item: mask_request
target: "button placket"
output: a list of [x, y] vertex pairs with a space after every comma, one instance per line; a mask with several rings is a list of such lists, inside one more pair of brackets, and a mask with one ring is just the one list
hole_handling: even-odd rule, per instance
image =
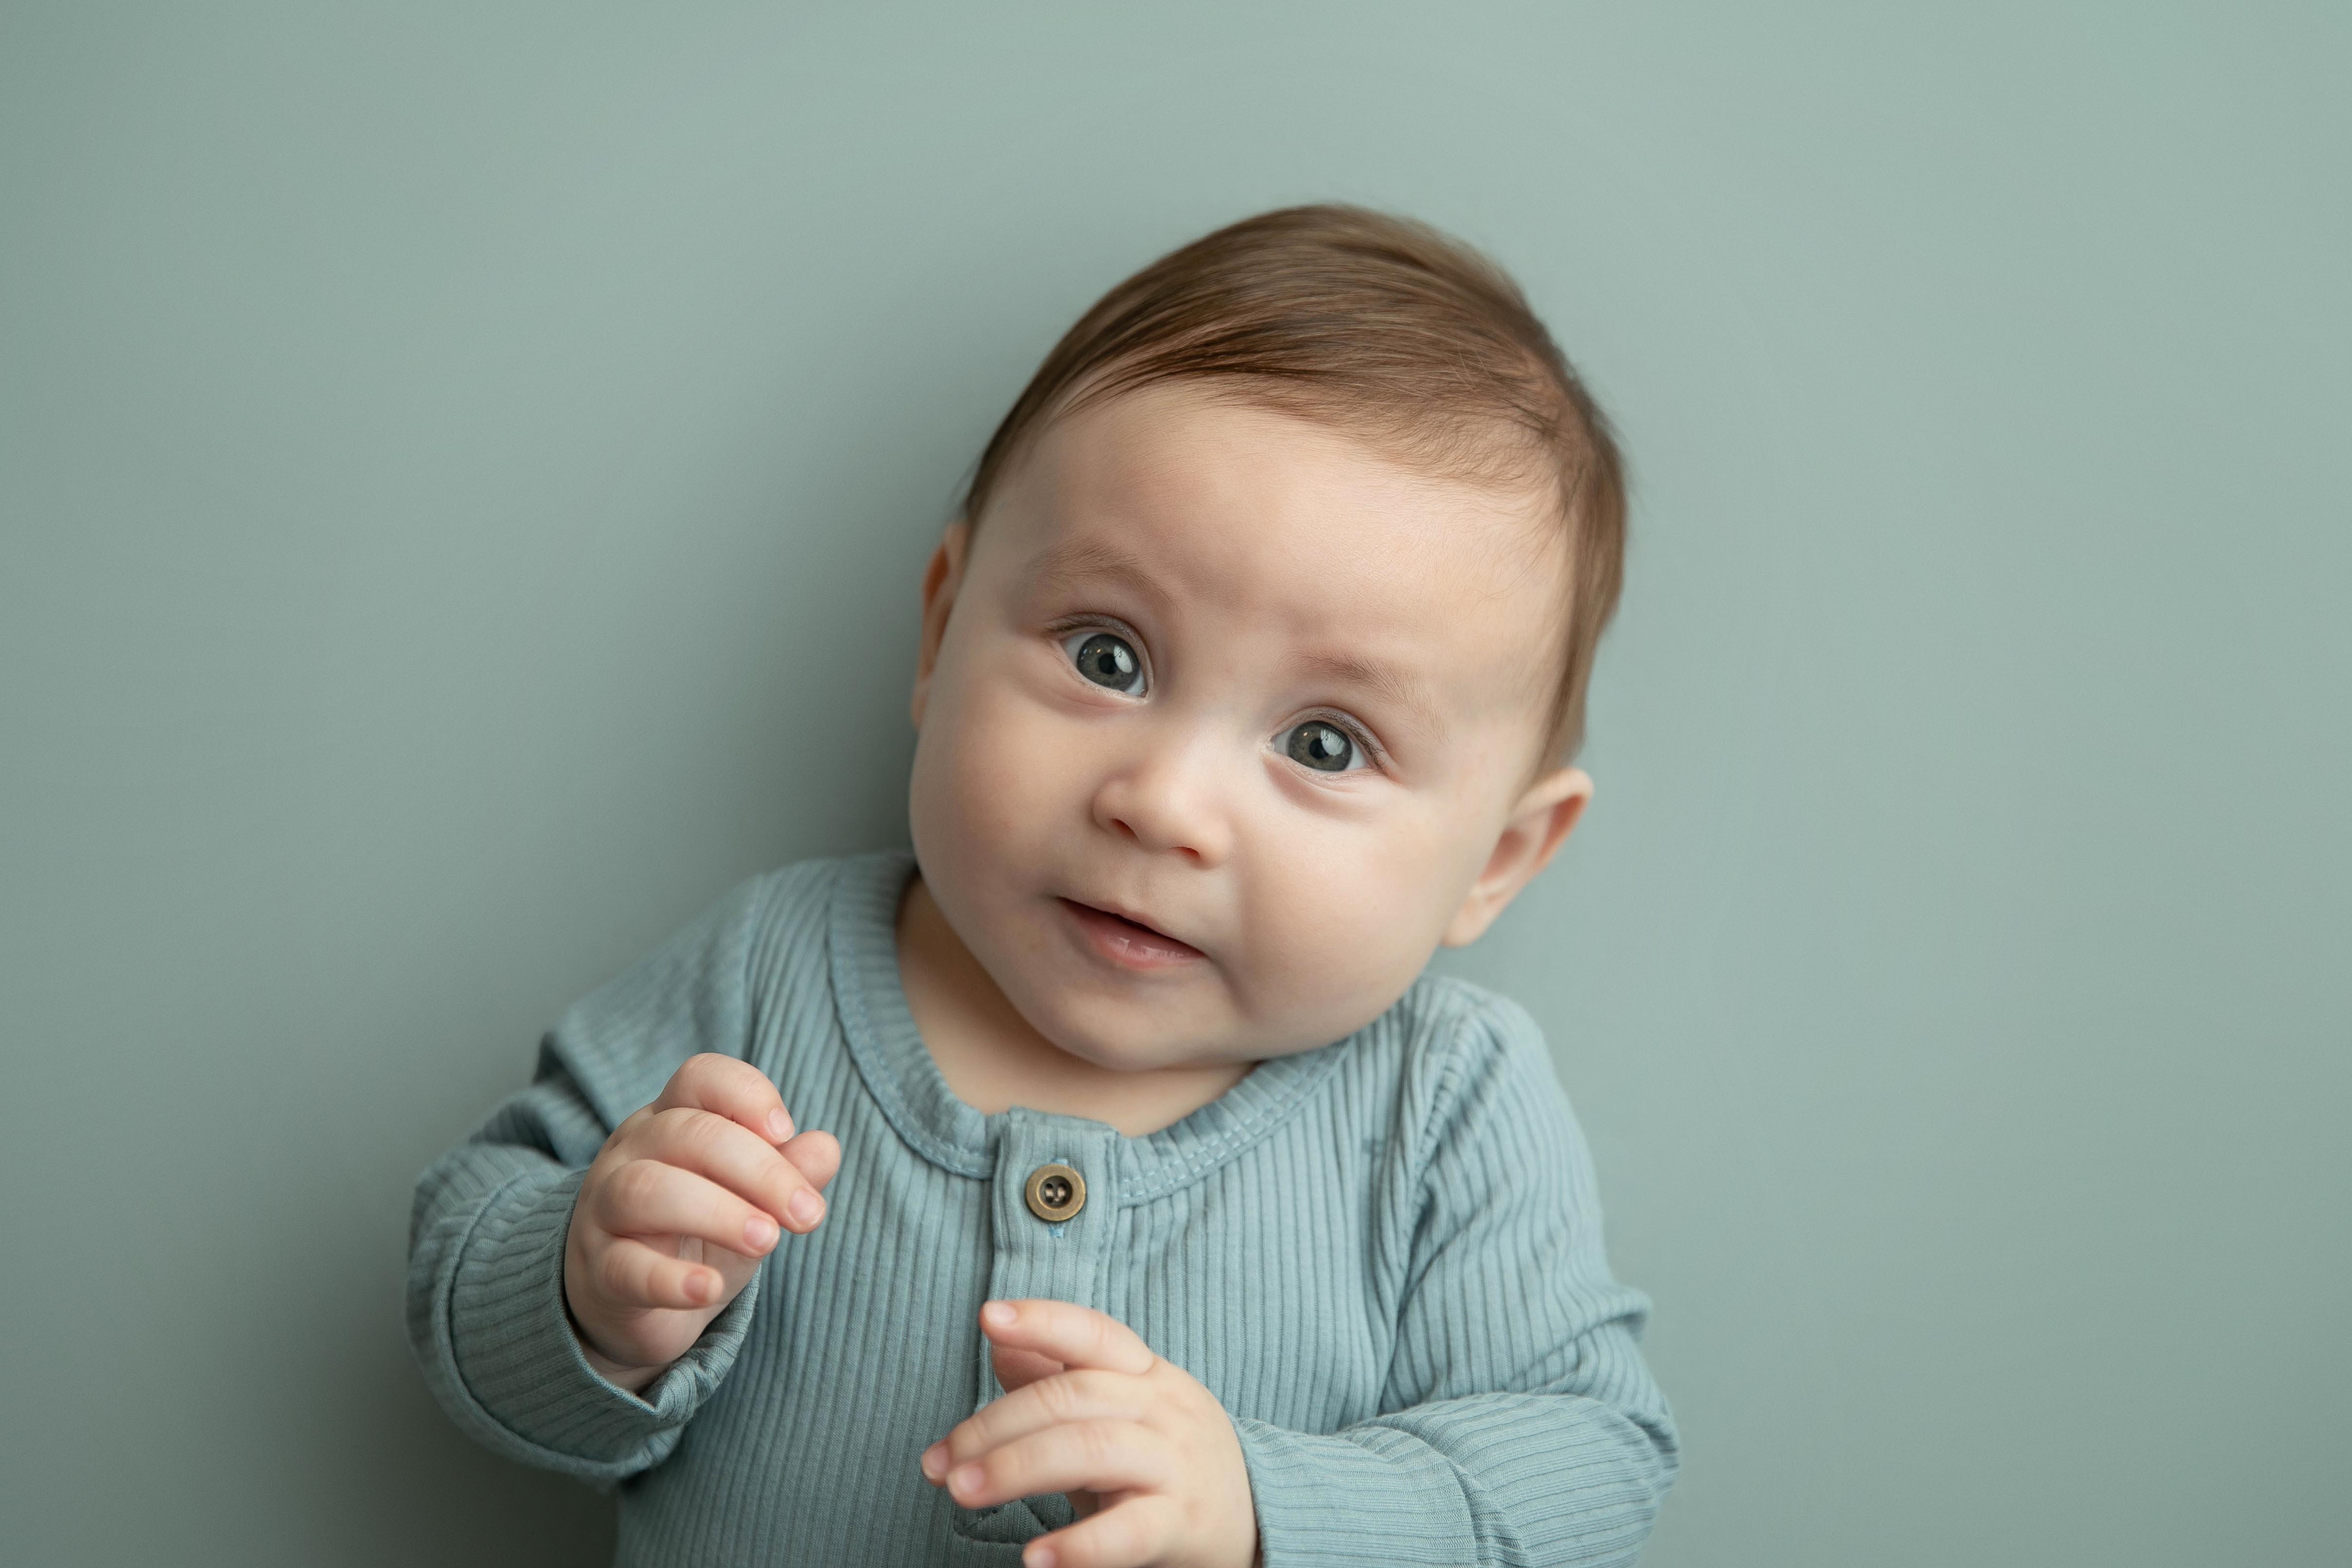
[[[1097, 1306], [1117, 1212], [1115, 1161], [1118, 1134], [1099, 1124], [1017, 1109], [1003, 1113], [997, 1132], [992, 1198], [992, 1255], [988, 1300], [1052, 1299]], [[983, 1336], [976, 1406], [1002, 1395]]]

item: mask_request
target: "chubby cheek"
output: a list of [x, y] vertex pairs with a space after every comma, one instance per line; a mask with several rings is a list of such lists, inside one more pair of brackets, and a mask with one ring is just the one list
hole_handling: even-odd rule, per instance
[[943, 668], [918, 736], [907, 808], [916, 850], [934, 897], [979, 950], [983, 925], [1007, 896], [1034, 883], [1034, 873], [1056, 862], [1056, 846], [1087, 825], [1084, 758], [1074, 754], [1070, 727], [1013, 679], [969, 658]]
[[1250, 943], [1244, 1005], [1276, 1029], [1317, 1040], [1339, 1038], [1383, 1011], [1421, 971], [1458, 901], [1448, 893], [1461, 877], [1458, 853], [1424, 824], [1388, 821], [1376, 829], [1351, 823], [1302, 823], [1295, 820], [1253, 842], [1243, 883]]
[[984, 894], [971, 877], [984, 877], [992, 867], [1029, 858], [1071, 820], [1072, 802], [1063, 798], [1071, 769], [1056, 766], [1056, 738], [1028, 705], [1011, 700], [988, 682], [955, 682], [935, 691], [919, 735], [910, 786], [910, 827], [928, 877], [935, 882], [963, 885], [934, 889], [935, 896]]

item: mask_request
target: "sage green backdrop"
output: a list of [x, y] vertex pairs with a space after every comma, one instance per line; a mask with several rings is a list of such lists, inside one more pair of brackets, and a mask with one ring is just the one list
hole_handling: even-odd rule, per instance
[[1651, 1349], [1687, 1433], [1687, 1465], [1647, 1561], [1685, 1565], [2324, 1563], [2352, 1551], [2346, 1112], [2352, 1103], [2352, 844], [2347, 843], [2352, 12], [2335, 6], [575, 5], [18, 5], [0, 14], [0, 1559], [29, 1564], [572, 1564], [608, 1550], [606, 1503], [471, 1448], [428, 1403], [399, 1327], [412, 1177], [519, 1082], [555, 1013], [749, 873], [900, 837], [917, 573], [965, 465], [1050, 340], [1105, 286], [1164, 248], [1255, 208], [1338, 196], [1423, 214], [1513, 267], [1621, 423], [1639, 486], [1631, 587], [1595, 687], [1592, 814], [1562, 862], [1459, 968], [1523, 998], [1547, 1027], [1599, 1155], [1620, 1270], [1658, 1299]]

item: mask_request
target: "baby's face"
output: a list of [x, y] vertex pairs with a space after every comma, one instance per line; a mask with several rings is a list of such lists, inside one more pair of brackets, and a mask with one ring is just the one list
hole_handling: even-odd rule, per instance
[[1590, 785], [1578, 770], [1536, 768], [1559, 656], [1565, 549], [1539, 499], [1423, 476], [1330, 429], [1175, 382], [1118, 396], [1053, 423], [1000, 486], [976, 531], [951, 529], [929, 579], [909, 817], [924, 882], [950, 925], [1029, 1024], [1061, 1049], [1111, 1068], [1142, 1068], [1277, 1057], [1341, 1039], [1394, 1002], [1441, 943], [1475, 937], [1572, 827]]

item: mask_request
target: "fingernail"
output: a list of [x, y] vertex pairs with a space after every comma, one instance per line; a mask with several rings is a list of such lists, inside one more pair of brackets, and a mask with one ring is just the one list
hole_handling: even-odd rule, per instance
[[788, 1216], [793, 1222], [803, 1225], [814, 1224], [822, 1211], [822, 1202], [814, 1193], [806, 1189], [801, 1189], [788, 1202]]
[[946, 1471], [948, 1456], [947, 1445], [942, 1441], [934, 1444], [925, 1450], [920, 1458], [920, 1467], [926, 1478], [934, 1482], [940, 1480]]
[[704, 1272], [696, 1272], [689, 1275], [685, 1281], [685, 1291], [691, 1301], [698, 1303], [707, 1302], [710, 1298], [712, 1288], [710, 1277]]
[[786, 1112], [780, 1108], [768, 1113], [767, 1125], [771, 1141], [780, 1144], [788, 1141], [793, 1135], [793, 1124]]
[[744, 1228], [744, 1238], [748, 1246], [754, 1251], [763, 1252], [774, 1244], [779, 1236], [779, 1229], [773, 1221], [763, 1214], [748, 1218]]
[[1024, 1552], [1024, 1568], [1055, 1568], [1056, 1558], [1054, 1549], [1049, 1545], [1040, 1542], [1032, 1545]]
[[1011, 1326], [1016, 1316], [1015, 1310], [1009, 1303], [995, 1301], [984, 1304], [981, 1311], [982, 1321], [990, 1326], [1000, 1327]]
[[950, 1490], [959, 1493], [970, 1493], [977, 1490], [981, 1484], [983, 1477], [982, 1467], [973, 1462], [958, 1468], [950, 1474], [948, 1484]]

